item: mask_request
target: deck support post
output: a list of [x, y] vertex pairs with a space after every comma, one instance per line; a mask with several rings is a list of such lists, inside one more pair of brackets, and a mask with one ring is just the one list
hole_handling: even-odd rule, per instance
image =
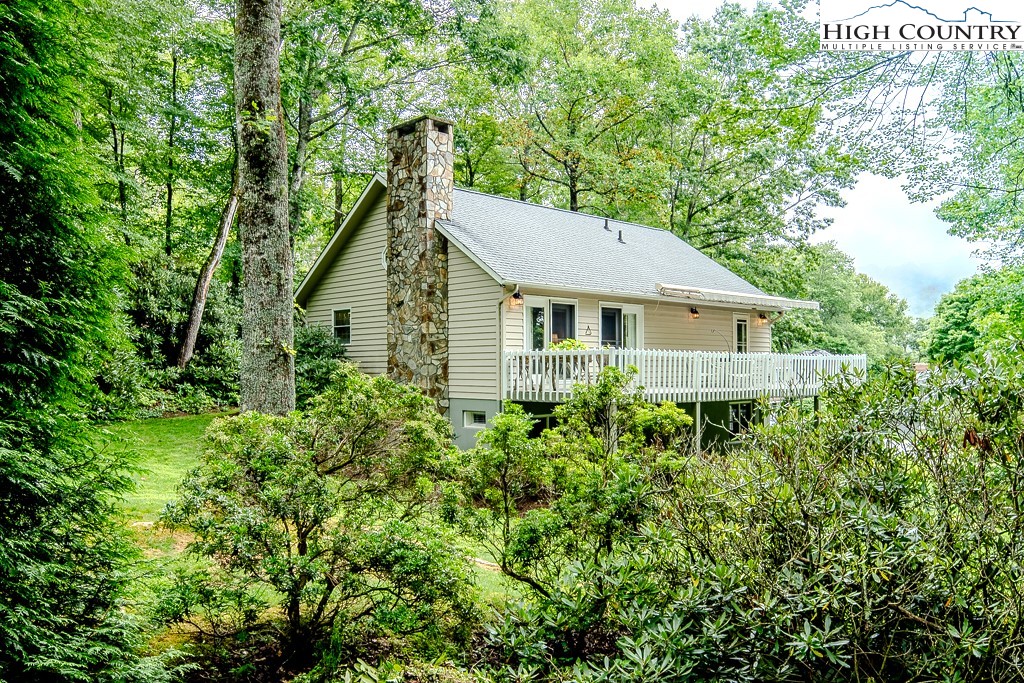
[[701, 402], [697, 401], [695, 405], [694, 432], [694, 449], [696, 453], [700, 453], [702, 449], [702, 419]]

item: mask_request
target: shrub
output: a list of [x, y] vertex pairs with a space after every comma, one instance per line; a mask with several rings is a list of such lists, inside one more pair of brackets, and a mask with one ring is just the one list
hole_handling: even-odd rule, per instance
[[[236, 638], [239, 632], [266, 632], [268, 625], [280, 624], [282, 657], [276, 664], [293, 671], [311, 666], [325, 650], [351, 647], [343, 634], [357, 632], [403, 637], [428, 652], [464, 643], [474, 619], [472, 587], [466, 562], [429, 514], [438, 496], [437, 480], [450, 474], [450, 425], [419, 391], [384, 378], [361, 375], [350, 363], [340, 366], [326, 392], [314, 399], [306, 412], [283, 417], [251, 413], [214, 421], [208, 430], [202, 463], [181, 485], [179, 499], [167, 507], [164, 520], [195, 534], [189, 551], [215, 561], [220, 582], [259, 601], [236, 614], [249, 614], [233, 629], [221, 623], [218, 633]], [[205, 601], [222, 599], [208, 582], [206, 592], [196, 590], [193, 580], [172, 591], [164, 614], [170, 622], [197, 622], [217, 615], [215, 610], [201, 610]]]
[[[211, 405], [228, 406], [237, 404], [238, 383], [241, 348], [239, 327], [241, 308], [238, 296], [232, 293], [227, 283], [216, 279], [212, 282], [193, 358], [183, 370], [175, 366], [195, 286], [195, 273], [159, 254], [134, 265], [132, 282], [124, 308], [130, 325], [135, 353], [144, 368], [144, 384], [151, 392], [139, 406], [143, 410], [163, 409], [190, 412], [196, 409], [189, 399], [196, 396], [207, 396]], [[186, 397], [178, 403], [174, 397]]]
[[[501, 680], [600, 681], [739, 680], [1014, 681], [1024, 673], [1018, 646], [1024, 607], [1019, 591], [1024, 563], [1024, 525], [1019, 511], [1024, 497], [1024, 363], [1019, 355], [977, 357], [971, 365], [938, 369], [921, 382], [910, 367], [889, 366], [863, 384], [838, 377], [823, 397], [824, 408], [815, 414], [798, 403], [773, 407], [769, 423], [753, 428], [729, 456], [693, 455], [674, 459], [667, 477], [646, 472], [632, 479], [612, 470], [608, 485], [591, 478], [594, 494], [569, 507], [557, 496], [543, 513], [534, 510], [514, 520], [514, 527], [549, 558], [545, 583], [493, 619], [479, 657]], [[573, 430], [585, 436], [611, 433], [599, 412], [584, 411]], [[589, 541], [614, 520], [618, 525], [613, 544], [599, 552]], [[567, 525], [578, 533], [578, 545], [557, 541]]]
[[0, 679], [15, 681], [88, 681], [161, 680], [167, 672], [158, 660], [140, 660], [136, 650], [142, 645], [141, 624], [128, 608], [128, 588], [137, 552], [116, 509], [121, 495], [131, 487], [130, 464], [125, 453], [95, 449], [88, 440], [86, 427], [61, 415], [52, 407], [48, 412], [0, 417], [0, 642]]
[[335, 338], [328, 328], [302, 323], [296, 326], [295, 343], [296, 352], [295, 361], [296, 402], [299, 407], [305, 407], [313, 397], [325, 391], [330, 384], [331, 378], [345, 358], [345, 345]]
[[478, 439], [479, 446], [466, 455], [463, 492], [471, 499], [461, 515], [469, 531], [490, 551], [504, 573], [543, 596], [550, 595], [567, 565], [576, 561], [593, 561], [613, 553], [618, 545], [661, 513], [666, 480], [670, 478], [691, 419], [672, 403], [656, 406], [643, 401], [641, 388], [635, 386], [635, 370], [625, 373], [611, 366], [603, 370], [594, 386], [576, 386], [571, 398], [554, 410], [559, 425], [537, 438], [528, 437], [534, 422], [517, 406], [509, 406]]
[[580, 340], [572, 338], [568, 338], [559, 342], [554, 342], [549, 345], [550, 350], [585, 350], [590, 347]]

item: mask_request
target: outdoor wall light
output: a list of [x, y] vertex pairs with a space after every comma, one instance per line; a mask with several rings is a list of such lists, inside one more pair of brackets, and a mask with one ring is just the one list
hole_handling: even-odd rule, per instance
[[511, 296], [509, 299], [509, 304], [510, 308], [518, 308], [522, 306], [524, 297], [521, 292], [517, 289]]
[[700, 317], [700, 313], [698, 309], [695, 307], [691, 307], [690, 312], [691, 318], [693, 319], [697, 319]]

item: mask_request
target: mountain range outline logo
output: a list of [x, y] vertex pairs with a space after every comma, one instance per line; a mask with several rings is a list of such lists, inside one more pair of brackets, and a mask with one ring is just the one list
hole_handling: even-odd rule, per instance
[[[1024, 23], [1014, 17], [1021, 11], [1020, 0], [852, 0], [819, 0], [820, 34], [820, 49], [827, 51], [978, 51], [983, 52], [1006, 51], [1024, 51]], [[833, 19], [841, 15], [847, 18]]]
[[965, 23], [969, 21], [968, 15], [973, 11], [988, 18], [988, 23], [1018, 23], [1014, 20], [1002, 19], [995, 19], [993, 12], [985, 10], [973, 5], [964, 9], [961, 14], [961, 18], [953, 19], [943, 17], [924, 7], [904, 0], [893, 0], [890, 2], [871, 6], [858, 14], [837, 21], [848, 22], [860, 18], [876, 10], [889, 9], [902, 6], [906, 8], [923, 12], [932, 18], [944, 23]]

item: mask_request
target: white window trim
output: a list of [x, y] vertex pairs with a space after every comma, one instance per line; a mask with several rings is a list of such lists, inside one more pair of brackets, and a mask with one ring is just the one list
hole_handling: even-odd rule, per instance
[[348, 326], [349, 330], [349, 338], [348, 342], [342, 342], [349, 345], [353, 342], [353, 328], [352, 307], [341, 307], [339, 308], [332, 309], [331, 314], [331, 337], [337, 339], [336, 330], [338, 326], [334, 324], [336, 319], [335, 314], [341, 311], [348, 311], [349, 315], [349, 322]]
[[598, 344], [600, 347], [601, 341], [604, 337], [603, 332], [603, 319], [600, 311], [605, 308], [614, 309], [618, 309], [624, 314], [637, 314], [637, 349], [645, 349], [644, 328], [644, 316], [645, 308], [643, 305], [631, 304], [609, 301], [599, 301], [598, 304]]
[[551, 345], [550, 336], [551, 303], [572, 304], [575, 308], [573, 337], [580, 340], [579, 328], [580, 324], [580, 307], [577, 299], [531, 295], [525, 295], [523, 305], [523, 350], [529, 350], [532, 342], [532, 331], [529, 310], [533, 308], [543, 307], [545, 318], [544, 343], [544, 351]]
[[[742, 314], [734, 313], [732, 317], [733, 322], [732, 327], [732, 340], [733, 352], [740, 353], [749, 353], [751, 344], [751, 333], [750, 316], [747, 314]], [[746, 349], [741, 352], [738, 347], [737, 324], [741, 320], [745, 322], [746, 326]]]
[[[463, 418], [464, 428], [478, 431], [486, 428], [486, 411], [480, 410], [463, 410]], [[476, 424], [471, 417], [477, 414], [483, 414], [485, 417], [485, 422], [482, 424]]]

